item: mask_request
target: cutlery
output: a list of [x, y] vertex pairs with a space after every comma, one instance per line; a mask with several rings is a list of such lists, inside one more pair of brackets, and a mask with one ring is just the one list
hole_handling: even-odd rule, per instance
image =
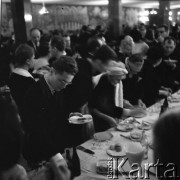
[[127, 139], [131, 140], [130, 136], [126, 136], [122, 134], [119, 135]]
[[89, 154], [94, 155], [95, 153], [95, 152], [82, 146], [78, 146], [77, 149], [78, 149]]

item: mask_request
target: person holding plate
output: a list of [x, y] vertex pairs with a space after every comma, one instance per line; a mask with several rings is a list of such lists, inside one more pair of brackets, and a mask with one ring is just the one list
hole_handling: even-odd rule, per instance
[[72, 58], [67, 56], [62, 56], [53, 62], [50, 72], [40, 79], [26, 94], [24, 103], [23, 114], [24, 126], [27, 133], [27, 138], [25, 142], [24, 154], [23, 154], [27, 161], [33, 166], [40, 162], [45, 161], [49, 159], [54, 155], [59, 152], [64, 152], [64, 148], [66, 148], [67, 142], [67, 130], [68, 122], [64, 120], [64, 107], [63, 90], [66, 86], [70, 84], [78, 70], [76, 61]]

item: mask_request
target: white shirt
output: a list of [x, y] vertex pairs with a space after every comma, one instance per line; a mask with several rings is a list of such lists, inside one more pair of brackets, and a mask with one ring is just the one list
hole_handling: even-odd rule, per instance
[[25, 69], [21, 68], [15, 68], [13, 71], [13, 73], [15, 73], [22, 76], [26, 77], [30, 77], [34, 79], [32, 75]]

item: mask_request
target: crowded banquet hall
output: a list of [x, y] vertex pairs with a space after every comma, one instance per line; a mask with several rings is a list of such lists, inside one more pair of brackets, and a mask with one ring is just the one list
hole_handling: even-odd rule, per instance
[[174, 0], [0, 0], [0, 134], [0, 180], [69, 180], [148, 179], [153, 180], [164, 179], [180, 179], [180, 139], [180, 1]]

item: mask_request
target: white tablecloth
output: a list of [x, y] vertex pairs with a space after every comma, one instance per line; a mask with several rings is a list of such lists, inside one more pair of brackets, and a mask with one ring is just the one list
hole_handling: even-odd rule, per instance
[[[96, 164], [99, 159], [107, 159], [112, 158], [108, 155], [107, 155], [106, 151], [109, 146], [118, 142], [119, 143], [123, 146], [123, 145], [132, 140], [130, 140], [120, 136], [120, 134], [127, 135], [131, 132], [122, 132], [118, 131], [115, 129], [110, 129], [109, 132], [113, 135], [112, 139], [104, 142], [99, 142], [92, 139], [82, 144], [82, 146], [95, 152], [95, 154], [91, 155], [80, 150], [77, 150], [81, 162], [81, 166], [82, 172], [84, 172], [96, 175]], [[162, 105], [164, 100], [161, 100], [161, 101], [155, 104], [149, 108], [147, 109], [147, 113], [146, 117], [136, 119], [141, 123], [143, 121], [147, 121], [151, 123], [153, 128], [153, 124], [158, 120], [160, 111]], [[169, 109], [177, 107], [180, 107], [180, 93], [174, 93], [172, 97], [172, 101], [174, 102], [169, 103]], [[143, 161], [142, 165], [148, 162], [149, 163], [153, 163], [153, 150], [149, 147], [148, 154], [148, 159]], [[145, 132], [148, 138], [148, 141], [151, 142], [152, 140], [152, 129], [149, 130]], [[128, 162], [124, 165], [124, 169], [127, 171], [131, 170]], [[150, 179], [157, 179], [155, 175], [151, 174], [150, 175]], [[95, 179], [98, 179], [98, 177], [102, 177], [104, 180], [108, 177], [104, 175], [99, 176]], [[127, 179], [124, 177], [119, 175], [119, 179]], [[149, 171], [154, 172], [154, 169], [150, 168], [151, 170]]]

